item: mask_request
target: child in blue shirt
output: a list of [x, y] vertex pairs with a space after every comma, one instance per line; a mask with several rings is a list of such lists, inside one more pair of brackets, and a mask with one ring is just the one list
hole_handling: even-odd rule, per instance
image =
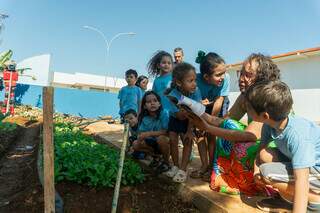
[[145, 75], [140, 75], [137, 80], [135, 85], [141, 88], [141, 89], [143, 96], [144, 94], [147, 90], [148, 85], [149, 81], [148, 77], [144, 76]]
[[133, 142], [137, 140], [138, 136], [138, 117], [136, 111], [132, 109], [128, 109], [124, 114], [124, 119], [129, 125], [129, 135], [128, 139], [129, 143], [129, 153], [131, 153], [132, 157], [136, 158], [137, 159], [143, 159], [145, 158], [145, 154], [144, 152], [134, 151], [133, 148]]
[[165, 110], [169, 109], [170, 104], [169, 100], [167, 98], [164, 94], [164, 93], [170, 86], [172, 78], [172, 67], [173, 61], [172, 56], [167, 52], [163, 51], [159, 51], [154, 54], [154, 55], [150, 60], [148, 63], [148, 71], [151, 76], [155, 76], [156, 78], [153, 83], [153, 87], [152, 90], [156, 92], [160, 97], [162, 101], [162, 105]]
[[138, 114], [140, 107], [140, 102], [142, 98], [142, 92], [140, 88], [135, 85], [138, 75], [136, 71], [132, 69], [130, 69], [126, 71], [125, 76], [126, 82], [129, 84], [126, 86], [121, 88], [118, 95], [120, 109], [119, 113], [121, 117], [122, 122], [123, 121], [123, 117], [125, 112], [130, 109], [131, 109], [135, 110]]
[[[189, 161], [193, 143], [194, 139], [193, 131], [193, 127], [186, 117], [184, 113], [177, 108], [173, 103], [170, 103], [170, 107], [169, 109], [170, 115], [168, 129], [170, 141], [170, 152], [173, 162], [174, 166], [166, 173], [167, 176], [172, 177], [174, 182], [185, 182], [187, 177], [186, 169]], [[201, 95], [199, 90], [196, 84], [196, 75], [195, 68], [191, 65], [187, 63], [181, 63], [176, 65], [173, 71], [172, 76], [172, 80], [171, 87], [166, 93], [168, 97], [172, 97], [178, 100], [185, 96], [199, 102], [201, 101]], [[181, 166], [179, 166], [179, 159], [178, 142], [179, 136], [182, 136], [183, 148], [182, 159]]]
[[[230, 88], [230, 77], [228, 73], [226, 73], [226, 67], [224, 59], [216, 53], [210, 52], [206, 55], [203, 51], [199, 51], [196, 60], [196, 62], [200, 64], [200, 73], [197, 74], [197, 85], [201, 92], [202, 98], [202, 102], [206, 107], [206, 113], [214, 116], [221, 117], [225, 116], [227, 114], [229, 105], [229, 101], [228, 97]], [[198, 144], [198, 149], [202, 164], [200, 169], [193, 171], [190, 175], [190, 177], [195, 178], [201, 178], [205, 181], [210, 181], [212, 163], [213, 163], [215, 148], [216, 136], [212, 135], [208, 135], [206, 140]]]
[[[167, 136], [167, 131], [168, 121], [169, 117], [167, 112], [162, 109], [161, 100], [158, 94], [153, 91], [147, 91], [142, 99], [141, 106], [141, 112], [139, 115], [138, 123], [139, 123], [137, 140], [133, 144], [133, 149], [136, 151], [142, 151], [153, 155], [155, 160], [152, 162], [153, 166], [157, 166], [157, 170], [159, 173], [166, 172], [169, 168], [169, 139]], [[160, 153], [163, 157], [163, 162], [160, 162], [160, 164], [155, 164], [158, 160], [157, 157]]]
[[[280, 198], [265, 199], [257, 202], [257, 207], [263, 210], [273, 211], [285, 208], [287, 210], [292, 208], [291, 204], [293, 201], [293, 211], [294, 213], [307, 212], [307, 207], [311, 210], [320, 211], [320, 127], [312, 122], [297, 116], [293, 116], [289, 115], [292, 108], [293, 100], [289, 88], [285, 83], [278, 81], [264, 81], [252, 85], [247, 91], [245, 95], [247, 102], [247, 108], [249, 116], [255, 121], [263, 123], [260, 149], [256, 158], [254, 174], [258, 183], [265, 185], [271, 185], [279, 191]], [[266, 148], [270, 140], [274, 140], [277, 147], [277, 152]]]

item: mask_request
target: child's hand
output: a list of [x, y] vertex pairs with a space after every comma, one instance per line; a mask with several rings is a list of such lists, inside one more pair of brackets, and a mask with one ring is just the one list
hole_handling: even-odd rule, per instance
[[187, 117], [194, 125], [195, 126], [199, 129], [202, 130], [207, 130], [209, 128], [209, 124], [201, 117], [199, 117], [195, 115], [189, 113], [188, 115], [187, 113]]
[[202, 99], [201, 103], [206, 106], [210, 104], [209, 100], [207, 98], [203, 100]]
[[262, 177], [260, 173], [255, 173], [254, 175], [254, 179], [255, 183], [259, 186], [265, 186], [266, 184], [264, 182]]
[[142, 133], [141, 132], [138, 136], [138, 140], [141, 141], [142, 141], [146, 138], [149, 137], [148, 133], [146, 132]]

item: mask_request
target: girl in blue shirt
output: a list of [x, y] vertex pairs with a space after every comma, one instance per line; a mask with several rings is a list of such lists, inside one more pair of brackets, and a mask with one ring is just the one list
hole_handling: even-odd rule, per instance
[[155, 164], [159, 160], [154, 160], [152, 164], [154, 164], [153, 166], [157, 166], [157, 170], [159, 173], [167, 171], [169, 168], [169, 139], [167, 136], [168, 115], [167, 112], [162, 109], [161, 100], [158, 94], [153, 91], [147, 91], [142, 99], [141, 106], [141, 112], [138, 119], [138, 135], [137, 139], [133, 144], [133, 149], [136, 151], [140, 151], [148, 153], [154, 156], [154, 159], [157, 159], [158, 154], [163, 156], [163, 162], [159, 164]]
[[154, 55], [149, 61], [147, 66], [149, 75], [152, 76], [156, 77], [153, 83], [153, 87], [152, 90], [157, 93], [160, 97], [162, 101], [162, 103], [163, 109], [167, 110], [170, 105], [170, 104], [169, 100], [165, 97], [164, 93], [170, 86], [172, 78], [172, 67], [173, 61], [172, 56], [167, 52], [163, 51], [159, 51], [154, 54]]
[[[187, 177], [186, 171], [192, 149], [193, 142], [194, 138], [192, 129], [193, 127], [191, 123], [189, 123], [184, 112], [179, 110], [172, 102], [169, 109], [170, 115], [168, 129], [170, 141], [170, 152], [173, 162], [174, 166], [166, 173], [167, 176], [172, 177], [174, 182], [185, 182]], [[201, 102], [201, 96], [200, 92], [197, 87], [196, 82], [196, 75], [195, 68], [191, 65], [187, 63], [182, 63], [175, 66], [172, 75], [172, 79], [171, 88], [166, 91], [167, 96], [172, 97], [178, 100], [183, 96], [186, 96], [196, 101]], [[178, 139], [179, 135], [182, 136], [183, 148], [182, 161], [179, 167], [179, 162]]]
[[[228, 98], [230, 87], [230, 76], [226, 72], [226, 67], [224, 59], [220, 56], [214, 52], [210, 52], [206, 55], [203, 51], [199, 51], [195, 62], [200, 64], [200, 73], [197, 74], [197, 85], [201, 92], [202, 98], [202, 102], [206, 107], [206, 112], [211, 115], [219, 117], [223, 117], [228, 112], [229, 102]], [[198, 144], [198, 149], [202, 164], [201, 169], [193, 171], [190, 175], [190, 177], [195, 178], [201, 178], [205, 181], [210, 181], [210, 176], [211, 166], [209, 166], [209, 161], [212, 165], [215, 147], [216, 139], [214, 135], [208, 135], [207, 140], [204, 140], [204, 142]]]

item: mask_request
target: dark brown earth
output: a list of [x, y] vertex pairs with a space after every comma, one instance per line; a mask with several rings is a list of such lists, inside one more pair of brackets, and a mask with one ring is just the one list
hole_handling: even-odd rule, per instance
[[[9, 145], [2, 155], [0, 161], [0, 212], [44, 212], [43, 190], [38, 178], [37, 165], [37, 153], [40, 140], [40, 123], [31, 123], [21, 118], [16, 118], [11, 121], [20, 124], [15, 133], [15, 137], [4, 134], [0, 135], [1, 142], [6, 140]], [[185, 202], [177, 195], [177, 185], [168, 182], [147, 172], [145, 182], [136, 186], [131, 186], [121, 187], [118, 208], [118, 212], [144, 212], [148, 213], [179, 212], [199, 212], [191, 203]], [[57, 190], [63, 199], [65, 212], [73, 212], [77, 213], [86, 212], [110, 212], [111, 208], [113, 193], [113, 189], [109, 188], [94, 188], [87, 186], [69, 182], [61, 182], [56, 185]], [[23, 150], [26, 145], [34, 147], [32, 150]]]

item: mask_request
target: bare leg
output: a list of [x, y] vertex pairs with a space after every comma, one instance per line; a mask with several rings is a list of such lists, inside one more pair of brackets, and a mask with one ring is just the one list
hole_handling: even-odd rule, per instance
[[197, 144], [200, 157], [201, 161], [201, 169], [199, 170], [203, 171], [206, 171], [208, 167], [208, 153], [206, 140], [203, 138], [198, 139], [200, 140]]
[[[293, 202], [294, 194], [294, 182], [287, 183], [281, 182], [274, 182], [264, 178], [264, 182], [269, 185], [272, 185], [273, 187], [278, 189], [281, 196], [282, 197], [287, 200]], [[320, 203], [320, 195], [316, 194], [311, 191], [310, 190], [308, 197], [308, 201], [314, 203]]]
[[178, 141], [178, 134], [174, 132], [169, 132], [170, 144], [170, 152], [174, 166], [180, 167], [179, 166], [179, 158]]
[[214, 156], [216, 145], [216, 136], [212, 135], [208, 135], [207, 140], [208, 146], [209, 162], [209, 166], [212, 167]]
[[133, 143], [133, 147], [134, 151], [140, 151], [145, 152], [149, 154], [152, 154], [153, 152], [153, 151], [152, 147], [148, 146], [144, 141], [134, 141]]
[[170, 142], [168, 137], [166, 136], [160, 136], [157, 138], [157, 142], [159, 146], [160, 151], [163, 156], [165, 162], [167, 163], [169, 162], [170, 152], [170, 145], [169, 141]]
[[181, 169], [185, 171], [186, 171], [186, 170], [190, 157], [191, 154], [193, 141], [187, 138], [183, 140], [183, 149], [182, 158]]

